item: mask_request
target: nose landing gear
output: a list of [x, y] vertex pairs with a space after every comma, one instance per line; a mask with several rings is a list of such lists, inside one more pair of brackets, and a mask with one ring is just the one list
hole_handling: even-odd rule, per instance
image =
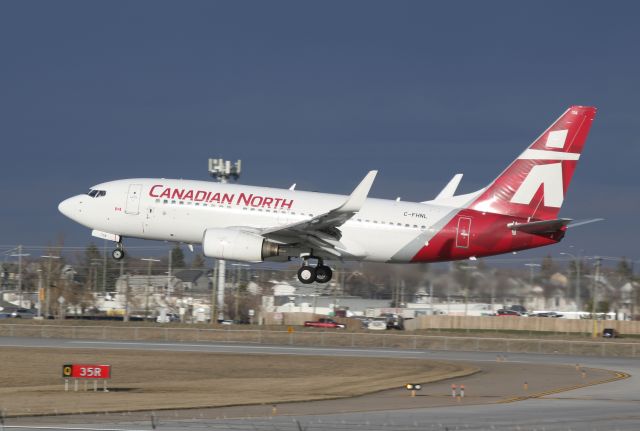
[[308, 259], [314, 257], [310, 256], [305, 259], [303, 265], [298, 271], [297, 274], [299, 281], [305, 284], [310, 284], [314, 282], [323, 283], [329, 282], [332, 278], [332, 269], [328, 266], [324, 265], [323, 260], [317, 257], [318, 262], [317, 266], [313, 267], [308, 264]]
[[112, 258], [117, 261], [121, 260], [125, 257], [125, 253], [123, 245], [121, 241], [118, 241], [116, 247], [117, 248], [112, 251]]

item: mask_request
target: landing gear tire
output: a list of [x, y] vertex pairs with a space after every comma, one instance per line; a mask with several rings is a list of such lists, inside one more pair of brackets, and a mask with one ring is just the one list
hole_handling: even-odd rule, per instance
[[316, 269], [310, 266], [305, 265], [301, 267], [298, 271], [297, 275], [300, 282], [304, 284], [310, 284], [316, 281]]
[[321, 265], [316, 267], [315, 272], [316, 270], [316, 282], [321, 283], [325, 283], [329, 282], [332, 278], [332, 271], [329, 266]]
[[121, 248], [117, 248], [112, 251], [112, 256], [114, 260], [118, 260], [118, 261], [124, 258], [125, 254], [124, 250]]

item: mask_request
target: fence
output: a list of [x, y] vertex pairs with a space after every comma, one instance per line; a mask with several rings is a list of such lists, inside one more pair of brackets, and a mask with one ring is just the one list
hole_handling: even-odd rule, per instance
[[560, 354], [589, 356], [640, 357], [640, 343], [631, 343], [615, 341], [582, 341], [500, 338], [474, 337], [455, 337], [424, 335], [409, 335], [393, 333], [370, 333], [344, 332], [339, 330], [295, 331], [186, 328], [158, 327], [92, 326], [14, 324], [0, 324], [0, 336], [133, 341], [151, 341], [155, 340], [183, 342], [229, 342], [280, 345], [369, 348], [386, 348], [457, 351]]
[[[456, 316], [441, 315], [437, 316], [419, 316], [418, 318], [406, 321], [405, 325], [409, 330], [422, 329], [451, 329], [460, 330], [464, 329], [494, 331], [518, 331], [568, 333], [591, 333], [594, 326], [594, 321], [589, 319], [573, 319], [505, 316], [501, 317], [479, 316]], [[630, 335], [640, 335], [640, 321], [596, 320], [597, 332], [601, 333], [603, 328], [612, 328], [621, 334]]]

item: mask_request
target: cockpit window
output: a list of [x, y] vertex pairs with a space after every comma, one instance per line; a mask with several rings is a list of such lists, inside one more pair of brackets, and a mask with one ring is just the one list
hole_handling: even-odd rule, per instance
[[90, 197], [94, 198], [106, 196], [106, 191], [102, 190], [98, 190], [90, 189], [88, 193], [87, 193]]

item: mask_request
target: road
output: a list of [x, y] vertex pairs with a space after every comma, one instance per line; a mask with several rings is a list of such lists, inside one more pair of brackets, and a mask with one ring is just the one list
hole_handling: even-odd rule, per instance
[[[375, 430], [382, 429], [405, 430], [578, 430], [627, 431], [640, 429], [640, 398], [639, 387], [640, 363], [637, 359], [581, 357], [552, 355], [505, 354], [508, 364], [539, 365], [566, 364], [613, 370], [628, 373], [629, 378], [612, 382], [510, 403], [469, 405], [463, 403], [456, 406], [400, 409], [393, 407], [385, 410], [316, 414], [284, 414], [280, 411], [274, 416], [268, 407], [260, 417], [237, 417], [232, 419], [225, 414], [194, 410], [189, 416], [172, 416], [170, 412], [158, 412], [155, 417], [158, 429], [169, 430], [203, 429], [226, 430]], [[199, 352], [341, 356], [432, 359], [469, 362], [481, 364], [496, 363], [496, 353], [472, 352], [446, 352], [409, 350], [297, 347], [231, 344], [139, 342], [21, 338], [2, 337], [0, 346], [111, 349], [138, 349], [164, 351], [195, 351]], [[111, 415], [102, 417], [35, 418], [6, 423], [5, 429], [17, 429], [36, 425], [47, 429], [69, 429], [70, 425], [95, 429], [151, 429], [150, 416]]]

